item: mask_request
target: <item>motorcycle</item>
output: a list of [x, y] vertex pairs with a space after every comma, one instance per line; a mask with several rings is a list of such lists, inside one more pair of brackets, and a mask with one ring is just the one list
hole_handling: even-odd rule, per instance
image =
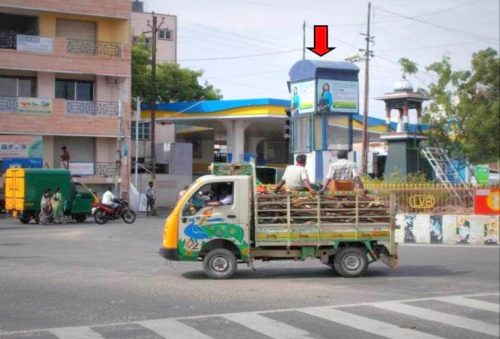
[[136, 215], [134, 211], [130, 209], [127, 201], [123, 199], [113, 199], [114, 204], [115, 202], [119, 206], [113, 207], [100, 203], [94, 204], [94, 219], [96, 223], [101, 225], [106, 223], [109, 220], [113, 220], [117, 219], [122, 218], [125, 223], [130, 224], [134, 223], [136, 219]]

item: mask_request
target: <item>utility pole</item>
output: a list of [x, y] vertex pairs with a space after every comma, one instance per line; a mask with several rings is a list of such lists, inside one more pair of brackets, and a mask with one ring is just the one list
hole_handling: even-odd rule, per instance
[[302, 58], [304, 61], [305, 57], [306, 43], [306, 22], [304, 19], [303, 24], [303, 39], [302, 54]]
[[368, 122], [368, 111], [369, 89], [369, 61], [371, 56], [373, 52], [370, 51], [370, 43], [373, 42], [373, 37], [370, 36], [370, 24], [371, 8], [371, 4], [369, 1], [368, 6], [367, 27], [367, 31], [365, 39], [366, 40], [365, 59], [365, 70], [364, 93], [364, 99], [363, 120], [362, 143], [362, 149], [361, 174], [362, 175], [366, 174], [367, 170], [367, 158], [368, 146], [369, 142], [367, 130]]
[[151, 116], [150, 127], [151, 157], [151, 170], [152, 180], [155, 180], [156, 168], [155, 141], [155, 130], [156, 116], [155, 108], [157, 96], [156, 70], [157, 34], [158, 30], [163, 23], [163, 18], [159, 25], [157, 23], [157, 17], [153, 11], [152, 13], [152, 24], [150, 25], [148, 20], [148, 25], [151, 29], [152, 37], [152, 50], [151, 83], [151, 93], [150, 112]]

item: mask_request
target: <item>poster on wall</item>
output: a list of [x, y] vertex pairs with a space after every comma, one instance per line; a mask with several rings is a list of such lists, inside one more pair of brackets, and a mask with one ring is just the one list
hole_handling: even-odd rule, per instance
[[432, 215], [434, 216], [430, 216], [430, 242], [435, 244], [439, 244], [443, 243], [443, 217], [440, 215]]
[[500, 188], [494, 188], [489, 189], [476, 189], [474, 197], [474, 214], [500, 215]]
[[317, 96], [316, 100], [318, 113], [336, 112], [337, 113], [358, 113], [358, 81], [346, 81], [334, 80], [318, 79], [317, 88]]
[[490, 217], [483, 223], [484, 231], [484, 244], [487, 245], [498, 245], [499, 243], [498, 237], [499, 231], [499, 217]]
[[414, 215], [406, 214], [404, 220], [404, 242], [407, 243], [415, 243], [416, 241], [416, 226], [415, 228], [416, 215]]
[[488, 226], [491, 217], [468, 215], [457, 216], [456, 229], [456, 243], [465, 244], [482, 244], [485, 240], [484, 236], [485, 228], [489, 229]]
[[38, 136], [10, 135], [0, 135], [0, 159], [9, 158], [43, 158], [43, 146], [42, 137]]
[[291, 114], [293, 115], [298, 114], [311, 113], [315, 111], [315, 80], [310, 81], [295, 83], [291, 84]]
[[415, 224], [414, 228], [416, 236], [416, 242], [419, 243], [430, 243], [430, 215], [428, 214], [417, 214], [415, 220]]
[[32, 52], [53, 53], [53, 39], [51, 38], [36, 36], [27, 35], [23, 35], [17, 34], [17, 50], [28, 51]]

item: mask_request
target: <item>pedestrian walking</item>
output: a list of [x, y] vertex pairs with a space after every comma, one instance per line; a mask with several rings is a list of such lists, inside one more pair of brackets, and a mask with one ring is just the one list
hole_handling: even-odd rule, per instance
[[153, 182], [149, 181], [147, 189], [146, 187], [146, 196], [147, 200], [146, 213], [148, 215], [152, 214], [150, 215], [156, 216], [157, 212], [155, 207], [156, 195]]
[[52, 205], [51, 201], [52, 195], [52, 190], [48, 189], [43, 195], [41, 199], [40, 205], [39, 222], [40, 224], [45, 225], [52, 223], [53, 215]]
[[52, 207], [54, 219], [54, 224], [61, 224], [63, 220], [64, 214], [63, 216], [63, 211], [64, 203], [63, 196], [61, 192], [59, 187], [57, 187], [51, 200]]

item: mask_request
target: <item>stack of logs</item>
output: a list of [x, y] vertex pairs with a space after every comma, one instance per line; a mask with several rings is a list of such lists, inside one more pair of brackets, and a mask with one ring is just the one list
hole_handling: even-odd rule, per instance
[[289, 196], [290, 202], [290, 223], [295, 224], [314, 224], [318, 223], [318, 215], [320, 223], [356, 223], [356, 219], [360, 223], [387, 223], [391, 222], [390, 202], [381, 200], [379, 197], [362, 194], [356, 194], [352, 192], [339, 192], [335, 193], [327, 192], [323, 195], [311, 194], [304, 192], [294, 192], [268, 193], [272, 190], [266, 189], [257, 195], [257, 202], [258, 224], [287, 224], [287, 202]]

